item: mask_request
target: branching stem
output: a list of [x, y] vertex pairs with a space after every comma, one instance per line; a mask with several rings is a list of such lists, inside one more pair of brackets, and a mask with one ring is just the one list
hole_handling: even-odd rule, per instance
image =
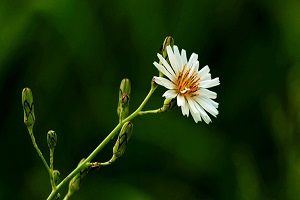
[[[141, 114], [141, 111], [157, 87], [157, 85], [153, 84], [152, 84], [149, 92], [139, 107], [130, 115], [122, 121], [117, 124], [116, 126], [109, 134], [84, 161], [79, 165], [63, 180], [57, 185], [55, 189], [54, 188], [48, 197], [47, 200], [52, 200], [63, 186], [67, 184], [68, 184], [69, 181], [85, 167], [87, 163], [91, 162], [94, 157], [104, 148], [107, 144], [118, 132], [122, 127], [124, 123], [125, 123], [133, 119], [137, 116]], [[68, 198], [66, 195], [65, 199]], [[49, 172], [49, 168], [48, 166], [48, 170]], [[142, 111], [145, 112], [147, 111]]]

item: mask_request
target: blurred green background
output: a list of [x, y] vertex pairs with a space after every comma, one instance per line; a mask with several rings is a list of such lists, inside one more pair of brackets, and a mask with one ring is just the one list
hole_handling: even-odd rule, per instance
[[[83, 1], [73, 0], [15, 1], [1, 0], [0, 5], [0, 52], [1, 158], [0, 199], [46, 199], [51, 190], [48, 175], [32, 144], [23, 121], [23, 114], [21, 102], [21, 92], [24, 87], [30, 87], [34, 93], [36, 122], [34, 132], [38, 145], [48, 161], [49, 157], [45, 134], [52, 128], [59, 136], [54, 158], [54, 167], [60, 171], [63, 178], [76, 166], [80, 159], [87, 156], [117, 124], [118, 118], [116, 113], [119, 83], [124, 76], [132, 80], [131, 110], [137, 108], [150, 89], [150, 79], [158, 73], [152, 63], [158, 60], [156, 56], [165, 37], [171, 35], [180, 49], [185, 48], [189, 56], [193, 51], [199, 55], [200, 66], [210, 65], [212, 77], [220, 77], [221, 85], [212, 89], [218, 93], [219, 115], [209, 126], [204, 123], [195, 124], [192, 118], [183, 117], [179, 108], [166, 114], [142, 116], [134, 119], [134, 133], [124, 156], [112, 165], [89, 174], [85, 179], [81, 188], [72, 199], [113, 199], [130, 200], [177, 199], [232, 200], [281, 199], [300, 200], [300, 116], [300, 0], [280, 0], [228, 0], [224, 1], [208, 0], [195, 0], [175, 1], [149, 0]], [[164, 88], [158, 88], [145, 109], [154, 109], [162, 106]], [[102, 162], [110, 158], [114, 140], [94, 160]], [[63, 197], [67, 188], [60, 191]]]

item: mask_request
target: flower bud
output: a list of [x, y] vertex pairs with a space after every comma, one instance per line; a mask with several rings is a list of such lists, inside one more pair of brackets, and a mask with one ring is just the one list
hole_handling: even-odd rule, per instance
[[57, 135], [55, 131], [51, 130], [49, 132], [48, 130], [47, 137], [47, 141], [49, 149], [53, 150], [53, 152], [55, 148], [57, 143]]
[[120, 86], [119, 95], [119, 99], [117, 113], [119, 116], [119, 120], [121, 121], [126, 118], [129, 114], [129, 105], [130, 97], [131, 87], [130, 80], [128, 79], [123, 79], [121, 82]]
[[129, 102], [130, 98], [129, 95], [125, 94], [123, 94], [119, 102], [118, 111], [119, 116], [120, 120], [121, 121], [126, 118], [129, 114]]
[[169, 46], [173, 47], [174, 43], [174, 39], [170, 36], [167, 36], [165, 39], [161, 48], [161, 52], [162, 56], [166, 59], [168, 54], [167, 53], [166, 47]]
[[160, 112], [167, 112], [173, 109], [176, 105], [176, 99], [174, 98], [172, 99], [165, 99], [164, 102], [163, 107], [160, 108]]
[[24, 122], [27, 127], [32, 129], [35, 122], [34, 105], [33, 100], [33, 96], [31, 90], [28, 88], [24, 88], [22, 92], [22, 102], [24, 114]]
[[53, 170], [52, 174], [54, 182], [56, 185], [58, 184], [60, 176], [60, 172], [57, 170]]
[[133, 129], [133, 125], [132, 122], [129, 121], [124, 124], [120, 132], [117, 140], [113, 148], [113, 157], [112, 159], [114, 160], [120, 157], [124, 154], [127, 144], [132, 134]]
[[[170, 63], [169, 60], [166, 48], [168, 47], [166, 46], [170, 46], [173, 47], [174, 43], [174, 39], [170, 36], [167, 36], [164, 41], [162, 46], [161, 47], [161, 54], [165, 60], [169, 63]], [[160, 70], [159, 72], [159, 77], [163, 77], [164, 76], [162, 72]], [[158, 63], [162, 64], [161, 61]]]
[[129, 79], [125, 78], [121, 81], [120, 85], [119, 98], [119, 99], [121, 98], [123, 94], [125, 94], [130, 95], [131, 91], [131, 83]]
[[[69, 191], [70, 195], [71, 195], [76, 191], [80, 189], [80, 186], [83, 180], [83, 179], [86, 175], [90, 169], [90, 164], [87, 164], [87, 167], [83, 168], [80, 172], [73, 177], [69, 183]], [[78, 166], [82, 163], [83, 163], [85, 159], [84, 158], [79, 162]]]

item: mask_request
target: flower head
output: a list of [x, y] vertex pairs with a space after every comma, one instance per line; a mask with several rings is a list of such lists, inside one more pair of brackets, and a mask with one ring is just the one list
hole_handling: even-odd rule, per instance
[[208, 124], [211, 120], [207, 113], [207, 112], [216, 117], [218, 114], [218, 103], [212, 100], [216, 98], [217, 94], [214, 92], [207, 89], [216, 86], [220, 84], [218, 77], [213, 79], [211, 79], [210, 69], [207, 65], [199, 70], [199, 63], [197, 54], [193, 53], [187, 62], [186, 52], [183, 48], [180, 55], [178, 47], [174, 45], [172, 49], [169, 45], [167, 48], [167, 52], [170, 64], [159, 54], [157, 55], [162, 64], [154, 62], [155, 67], [168, 78], [160, 77], [154, 77], [154, 81], [158, 84], [167, 88], [168, 89], [163, 95], [166, 99], [170, 99], [177, 98], [177, 104], [182, 110], [183, 115], [189, 116], [189, 112], [190, 112], [195, 122], [202, 121], [202, 119]]

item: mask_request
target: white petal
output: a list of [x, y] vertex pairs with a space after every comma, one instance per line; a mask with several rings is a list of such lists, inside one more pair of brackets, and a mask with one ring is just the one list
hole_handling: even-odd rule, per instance
[[207, 114], [206, 116], [202, 116], [203, 120], [208, 124], [212, 121], [211, 120], [209, 116]]
[[200, 111], [200, 114], [204, 121], [208, 124], [212, 121], [211, 120], [209, 116], [207, 114], [203, 109], [198, 110]]
[[158, 77], [154, 76], [154, 81], [158, 84], [167, 88], [168, 89], [176, 89], [176, 87], [172, 82], [167, 79], [162, 77]]
[[182, 58], [181, 58], [178, 47], [175, 45], [173, 46], [174, 52], [174, 54], [178, 63], [178, 70], [181, 71], [183, 66]]
[[169, 46], [167, 46], [167, 51], [170, 63], [171, 63], [171, 65], [175, 72], [175, 74], [178, 74], [179, 70], [178, 67], [178, 63], [176, 58], [173, 52], [171, 47]]
[[201, 81], [211, 80], [211, 75], [209, 72], [208, 74], [202, 77], [200, 77]]
[[181, 66], [183, 66], [188, 63], [187, 62], [186, 52], [183, 48], [181, 52], [182, 63], [183, 65]]
[[218, 108], [219, 105], [220, 104], [211, 99], [208, 99], [206, 100], [216, 108]]
[[194, 70], [197, 71], [198, 71], [199, 67], [199, 61], [197, 60], [193, 67], [194, 67]]
[[198, 109], [196, 107], [193, 99], [189, 98], [187, 98], [187, 101], [189, 105], [191, 111], [193, 111], [195, 113], [199, 113]]
[[203, 121], [201, 119], [201, 117], [199, 113], [194, 113], [191, 109], [190, 111], [193, 118], [196, 123], [199, 121]]
[[163, 57], [159, 54], [157, 54], [157, 55], [165, 68], [172, 76], [174, 78], [172, 78], [173, 80], [176, 76], [173, 69], [172, 68]]
[[154, 64], [156, 68], [166, 76], [172, 81], [175, 82], [175, 80], [176, 80], [174, 76], [167, 71], [165, 67], [161, 65], [156, 62], [152, 63]]
[[175, 98], [178, 94], [177, 95], [176, 90], [167, 90], [162, 96], [166, 98], [167, 99], [171, 99]]
[[189, 79], [194, 72], [195, 72], [193, 66], [191, 66], [191, 70], [190, 70], [188, 75], [187, 75], [186, 79]]
[[219, 112], [218, 111], [215, 106], [210, 103], [209, 99], [200, 97], [196, 98], [194, 98], [198, 101], [196, 102], [202, 106], [200, 107], [202, 107], [208, 112], [215, 117], [217, 116]]
[[207, 113], [206, 113], [204, 109], [198, 102], [194, 101], [195, 105], [195, 106], [199, 112], [201, 117], [203, 118], [206, 123], [209, 123], [211, 120]]
[[180, 95], [177, 95], [177, 105], [180, 106], [184, 106], [185, 104], [185, 100], [184, 96]]
[[197, 60], [198, 59], [198, 55], [194, 53], [193, 53], [190, 58], [187, 64], [187, 69], [191, 67]]
[[198, 72], [198, 76], [201, 78], [208, 74], [210, 70], [207, 64], [206, 66], [205, 66]]
[[217, 78], [215, 78], [211, 80], [200, 81], [200, 87], [203, 88], [210, 88], [216, 86], [220, 84], [218, 76]]
[[187, 116], [188, 118], [189, 114], [189, 109], [188, 104], [184, 104], [186, 105], [181, 106], [182, 114]]
[[197, 94], [201, 97], [209, 98], [214, 99], [216, 99], [217, 95], [217, 93], [209, 90], [205, 88], [201, 88], [196, 94]]

